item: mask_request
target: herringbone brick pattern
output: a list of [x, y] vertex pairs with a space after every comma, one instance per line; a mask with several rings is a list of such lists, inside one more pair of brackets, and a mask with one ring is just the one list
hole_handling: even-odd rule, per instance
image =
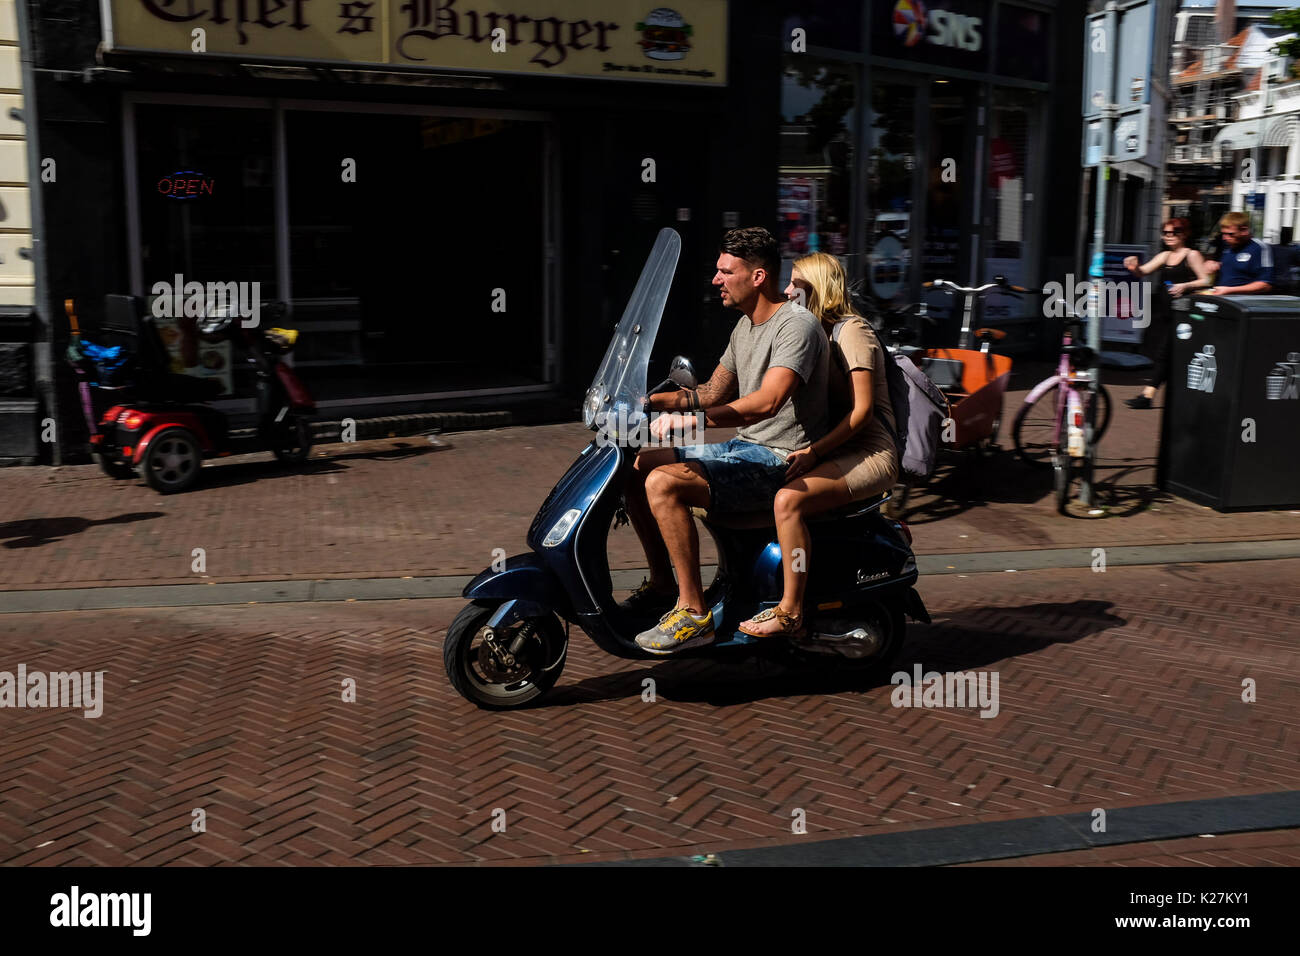
[[[491, 564], [495, 547], [511, 554], [526, 550], [525, 535], [536, 509], [591, 435], [578, 423], [453, 434], [437, 449], [420, 437], [321, 447], [302, 472], [280, 468], [266, 455], [231, 459], [206, 469], [200, 486], [180, 496], [160, 497], [139, 481], [113, 482], [94, 467], [0, 469], [0, 590], [226, 581], [476, 573]], [[1051, 474], [1031, 474], [1007, 452], [975, 466], [942, 467], [930, 490], [916, 493], [907, 512], [920, 554], [1130, 545], [1300, 538], [1300, 511], [1226, 515], [1153, 491], [1158, 412], [1129, 410], [1121, 402], [1138, 388], [1111, 384], [1115, 416], [1103, 444], [1099, 484], [1113, 515], [1095, 522], [1058, 517], [1051, 499]], [[643, 568], [645, 558], [629, 527], [610, 536], [611, 567]], [[1047, 369], [1017, 364], [1023, 388], [1007, 392], [1006, 423], [1029, 386]], [[206, 571], [193, 572], [193, 548], [206, 551]], [[715, 561], [712, 540], [703, 536], [703, 562]], [[710, 431], [707, 441], [729, 439], [733, 430]]]
[[[887, 686], [860, 687], [850, 680], [792, 675], [766, 665], [727, 667], [708, 661], [620, 662], [602, 654], [575, 630], [566, 672], [548, 706], [505, 715], [479, 711], [452, 692], [441, 670], [441, 639], [458, 601], [410, 601], [6, 615], [0, 618], [0, 670], [104, 670], [106, 704], [97, 721], [66, 710], [0, 710], [0, 861], [11, 863], [283, 864], [520, 862], [672, 854], [951, 823], [1295, 788], [1300, 782], [1297, 571], [1296, 562], [948, 576], [921, 583], [936, 624], [913, 627], [899, 669], [996, 671], [1001, 713], [983, 720], [975, 709], [895, 709]], [[807, 836], [790, 832], [794, 810], [806, 813]], [[1245, 677], [1257, 682], [1257, 702], [1240, 700]], [[342, 701], [343, 680], [356, 681], [356, 703]], [[206, 833], [190, 829], [195, 809], [206, 812]], [[641, 699], [646, 677], [656, 681], [656, 701]], [[505, 832], [492, 830], [495, 810], [504, 811]]]

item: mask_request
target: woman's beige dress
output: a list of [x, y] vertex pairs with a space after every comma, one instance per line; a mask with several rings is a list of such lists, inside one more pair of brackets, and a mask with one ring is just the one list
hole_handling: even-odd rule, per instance
[[[831, 429], [835, 428], [852, 407], [853, 397], [850, 371], [863, 368], [872, 372], [873, 384], [872, 418], [864, 428], [830, 453], [829, 461], [838, 467], [848, 485], [854, 500], [869, 498], [889, 490], [898, 481], [898, 460], [893, 434], [895, 421], [888, 389], [884, 349], [874, 331], [858, 316], [845, 319], [837, 341], [831, 340], [830, 394], [832, 414]], [[838, 410], [842, 418], [833, 418]]]

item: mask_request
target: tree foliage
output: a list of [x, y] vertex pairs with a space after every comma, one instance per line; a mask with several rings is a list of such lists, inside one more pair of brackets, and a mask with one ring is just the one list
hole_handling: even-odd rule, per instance
[[1274, 24], [1296, 32], [1298, 36], [1279, 42], [1274, 49], [1279, 53], [1295, 60], [1300, 58], [1300, 8], [1289, 9], [1276, 11], [1270, 18], [1270, 22]]

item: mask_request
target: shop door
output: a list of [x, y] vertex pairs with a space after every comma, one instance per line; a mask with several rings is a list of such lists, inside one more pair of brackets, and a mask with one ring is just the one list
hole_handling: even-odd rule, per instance
[[[1041, 132], [1043, 124], [1040, 112], [1043, 94], [1031, 91], [1005, 88], [994, 91], [984, 189], [985, 256], [981, 281], [990, 281], [994, 275], [1003, 275], [1014, 284], [1033, 286], [1038, 273], [1037, 246], [1034, 235], [1037, 218], [1030, 212], [1034, 207], [1033, 158], [1042, 155]], [[995, 324], [1001, 320], [1013, 320], [1031, 315], [1037, 304], [1033, 297], [989, 295], [983, 317]], [[1071, 211], [1076, 197], [1062, 196], [1056, 201]]]

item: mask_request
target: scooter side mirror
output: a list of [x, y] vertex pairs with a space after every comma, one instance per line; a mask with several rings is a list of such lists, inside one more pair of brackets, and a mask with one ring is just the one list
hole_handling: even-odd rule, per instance
[[682, 388], [693, 389], [697, 387], [697, 377], [691, 361], [683, 356], [675, 356], [670, 364], [669, 380]]

